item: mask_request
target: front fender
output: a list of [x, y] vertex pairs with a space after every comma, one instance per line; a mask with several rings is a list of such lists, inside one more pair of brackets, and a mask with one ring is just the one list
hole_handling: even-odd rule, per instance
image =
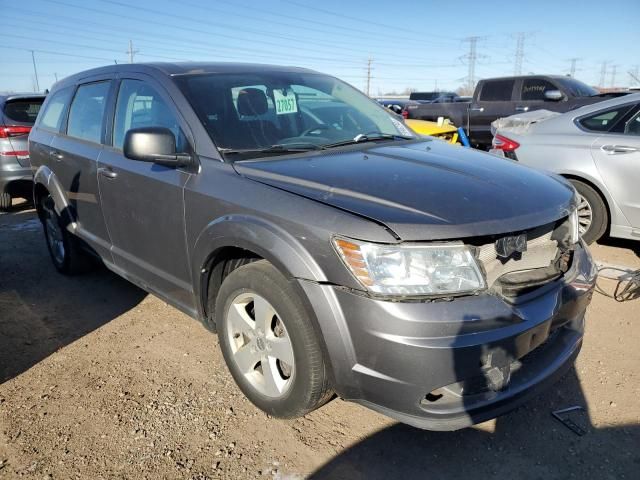
[[34, 175], [34, 194], [39, 184], [48, 191], [54, 202], [54, 209], [63, 221], [66, 227], [70, 232], [75, 233], [77, 229], [77, 223], [69, 201], [60, 182], [53, 171], [47, 165], [41, 165], [36, 171]]
[[[251, 251], [272, 263], [277, 268], [288, 278], [295, 278], [319, 282], [327, 281], [326, 276], [318, 264], [298, 240], [289, 233], [276, 225], [259, 218], [246, 215], [226, 215], [209, 223], [199, 235], [192, 251], [192, 274], [196, 297], [202, 299], [204, 294], [202, 287], [205, 283], [203, 277], [208, 275], [207, 268], [209, 261], [217, 252], [226, 247], [235, 247]], [[201, 307], [204, 302], [198, 302]]]

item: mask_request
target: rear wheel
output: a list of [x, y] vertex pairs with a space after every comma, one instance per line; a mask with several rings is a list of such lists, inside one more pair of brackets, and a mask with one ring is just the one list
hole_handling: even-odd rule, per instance
[[87, 254], [81, 250], [78, 239], [71, 234], [64, 226], [54, 207], [54, 202], [51, 195], [43, 197], [41, 206], [43, 226], [48, 249], [53, 263], [57, 270], [62, 273], [68, 275], [73, 275], [86, 272], [91, 268], [92, 264], [91, 260]]
[[266, 261], [262, 260], [238, 268], [229, 274], [222, 283], [216, 302], [216, 315], [218, 332], [222, 352], [231, 373], [239, 387], [251, 402], [264, 411], [276, 417], [289, 418], [301, 416], [323, 405], [332, 395], [328, 382], [327, 366], [319, 340], [302, 302], [294, 288], [276, 268]]
[[0, 210], [9, 210], [12, 204], [12, 196], [8, 193], [0, 193]]
[[578, 213], [579, 227], [580, 234], [586, 243], [590, 244], [600, 239], [607, 229], [609, 221], [607, 209], [605, 204], [600, 194], [587, 184], [578, 180], [570, 179], [571, 182], [576, 189], [579, 195]]

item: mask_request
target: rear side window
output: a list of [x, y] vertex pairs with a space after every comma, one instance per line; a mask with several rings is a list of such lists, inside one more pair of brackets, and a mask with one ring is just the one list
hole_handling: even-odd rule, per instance
[[39, 127], [59, 131], [63, 120], [65, 111], [68, 107], [73, 91], [73, 87], [67, 87], [52, 94], [48, 100], [39, 121]]
[[121, 82], [117, 103], [113, 134], [113, 146], [117, 148], [122, 149], [126, 132], [131, 129], [145, 127], [162, 127], [167, 128], [173, 132], [176, 138], [176, 147], [178, 152], [186, 152], [188, 145], [186, 138], [179, 126], [179, 122], [173, 112], [158, 92], [150, 85], [140, 80], [126, 79]]
[[107, 97], [111, 81], [105, 81], [79, 86], [70, 108], [67, 129], [67, 135], [100, 144], [102, 135], [104, 122], [104, 115]]
[[5, 105], [4, 110], [4, 114], [8, 121], [24, 124], [34, 124], [44, 99], [40, 98], [36, 99], [23, 99], [9, 100]]
[[512, 79], [506, 79], [504, 80], [498, 80], [486, 81], [483, 86], [481, 91], [479, 101], [511, 101], [513, 89], [515, 81]]
[[544, 93], [547, 91], [559, 89], [548, 80], [531, 78], [529, 79], [525, 79], [522, 84], [521, 97], [522, 101], [542, 101], [546, 100]]
[[608, 110], [602, 111], [596, 113], [582, 118], [578, 122], [584, 129], [596, 132], [609, 132], [622, 119], [632, 106], [630, 105], [625, 105], [623, 106], [619, 106]]

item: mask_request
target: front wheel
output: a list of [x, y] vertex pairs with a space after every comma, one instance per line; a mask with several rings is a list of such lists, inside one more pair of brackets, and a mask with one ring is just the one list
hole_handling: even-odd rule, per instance
[[269, 262], [262, 260], [238, 268], [230, 273], [222, 284], [217, 298], [215, 315], [222, 352], [228, 367], [238, 386], [251, 402], [270, 415], [282, 418], [292, 418], [301, 416], [323, 405], [332, 395], [328, 380], [327, 366], [319, 339], [298, 294], [286, 278]]

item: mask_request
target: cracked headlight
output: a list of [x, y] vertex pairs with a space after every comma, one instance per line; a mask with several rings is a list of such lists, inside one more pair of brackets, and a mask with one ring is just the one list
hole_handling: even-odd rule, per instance
[[569, 214], [569, 231], [571, 244], [573, 245], [579, 242], [580, 237], [578, 209], [576, 208]]
[[412, 245], [384, 245], [361, 242], [334, 237], [333, 242], [341, 258], [360, 283], [370, 291], [376, 294], [406, 296], [455, 294], [472, 292], [485, 288], [485, 281], [474, 256], [467, 246], [459, 243]]

